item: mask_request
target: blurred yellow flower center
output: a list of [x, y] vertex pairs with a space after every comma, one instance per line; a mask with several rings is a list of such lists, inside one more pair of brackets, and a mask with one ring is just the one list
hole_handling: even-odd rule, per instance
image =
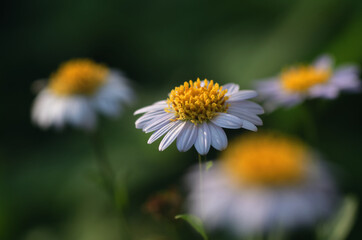
[[263, 186], [278, 186], [283, 185], [296, 184], [302, 180], [305, 174], [308, 156], [307, 148], [301, 143], [296, 140], [270, 133], [266, 134], [252, 134], [244, 136], [232, 143], [224, 154], [222, 163], [226, 170], [237, 182], [241, 182], [245, 184]]
[[76, 59], [63, 63], [55, 73], [51, 75], [50, 84], [50, 89], [55, 93], [59, 95], [92, 95], [102, 85], [103, 85], [109, 73], [109, 69], [105, 66], [94, 62], [88, 59]]
[[201, 82], [199, 78], [194, 82], [191, 80], [176, 88], [172, 90], [167, 101], [169, 107], [164, 110], [175, 114], [175, 120], [186, 120], [190, 121], [195, 124], [201, 123], [211, 119], [219, 113], [228, 111], [228, 106], [225, 102], [229, 97], [224, 95], [227, 93], [227, 90], [223, 90], [218, 83], [214, 83], [212, 79], [209, 83], [206, 79]]
[[301, 66], [295, 67], [289, 69], [282, 72], [281, 76], [281, 80], [283, 88], [288, 91], [293, 92], [303, 92], [307, 91], [311, 87], [320, 84], [326, 83], [329, 79], [331, 74], [330, 70], [322, 69], [318, 69], [313, 66], [305, 66]]

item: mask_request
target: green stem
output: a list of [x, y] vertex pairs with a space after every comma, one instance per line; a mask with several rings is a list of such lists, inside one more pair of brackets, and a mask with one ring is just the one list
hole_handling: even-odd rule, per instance
[[[204, 213], [204, 209], [203, 205], [204, 207], [203, 190], [203, 176], [202, 161], [202, 157], [199, 153], [198, 155], [199, 171], [199, 184], [200, 198], [201, 214], [201, 218], [203, 218]], [[206, 156], [205, 157], [206, 159]]]
[[95, 131], [91, 136], [91, 140], [96, 157], [96, 161], [101, 175], [103, 179], [103, 183], [105, 188], [109, 195], [115, 206], [118, 217], [121, 227], [121, 234], [124, 239], [131, 239], [128, 225], [123, 213], [123, 210], [118, 206], [116, 194], [117, 194], [116, 187], [115, 175], [113, 171], [110, 163], [108, 159], [102, 139], [99, 131]]
[[284, 231], [281, 228], [277, 227], [271, 231], [268, 235], [268, 236], [267, 240], [282, 240], [286, 239], [286, 235]]
[[245, 240], [263, 240], [264, 238], [262, 233], [255, 233], [250, 235], [249, 235], [243, 238]]
[[317, 126], [316, 128], [315, 119], [312, 112], [311, 113], [311, 108], [307, 106], [302, 106], [301, 109], [302, 109], [303, 119], [303, 123], [306, 136], [309, 140], [309, 141], [313, 143], [317, 143], [318, 141], [318, 132], [317, 134], [318, 129]]
[[96, 157], [96, 159], [99, 170], [104, 182], [103, 182], [106, 189], [108, 193], [112, 199], [113, 201], [115, 198], [115, 176], [113, 172], [112, 168], [105, 152], [104, 147], [103, 141], [101, 139], [100, 133], [97, 131], [92, 134], [91, 138], [94, 150]]

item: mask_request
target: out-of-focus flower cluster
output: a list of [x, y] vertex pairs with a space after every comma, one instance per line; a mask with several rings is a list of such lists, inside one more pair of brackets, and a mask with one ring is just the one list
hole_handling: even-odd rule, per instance
[[[188, 201], [188, 205], [191, 212], [202, 217], [205, 224], [209, 229], [220, 228], [227, 228], [240, 235], [252, 235], [278, 229], [287, 230], [293, 228], [314, 224], [330, 215], [338, 199], [334, 182], [325, 164], [320, 157], [300, 141], [277, 133], [258, 133], [242, 136], [234, 140], [230, 146], [210, 170], [205, 173], [202, 193], [197, 183], [198, 175], [198, 169], [190, 171], [187, 181], [187, 185], [191, 191]], [[201, 195], [205, 201], [200, 201]]]
[[361, 90], [361, 83], [359, 79], [359, 68], [355, 65], [346, 65], [336, 68], [333, 65], [333, 59], [327, 55], [323, 55], [315, 60], [311, 65], [298, 65], [287, 68], [280, 73], [279, 76], [260, 81], [256, 85], [256, 91], [260, 94], [260, 98], [264, 103], [265, 108], [269, 111], [271, 111], [279, 107], [290, 107], [300, 103], [309, 98], [321, 98], [332, 99], [337, 98], [341, 91], [358, 92]]
[[100, 64], [88, 59], [74, 59], [62, 64], [57, 71], [50, 76], [47, 86], [41, 90], [35, 100], [32, 111], [32, 121], [44, 129], [51, 127], [61, 129], [68, 124], [81, 129], [92, 130], [96, 127], [97, 121], [97, 112], [110, 117], [115, 117], [119, 115], [122, 110], [121, 104], [126, 103], [131, 103], [133, 99], [133, 92], [128, 85], [128, 81], [120, 71], [108, 68], [107, 66]]

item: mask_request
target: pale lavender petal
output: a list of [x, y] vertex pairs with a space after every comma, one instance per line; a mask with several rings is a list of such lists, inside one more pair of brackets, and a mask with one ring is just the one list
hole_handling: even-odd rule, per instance
[[233, 115], [225, 113], [220, 113], [210, 121], [212, 122], [218, 126], [223, 128], [236, 129], [242, 127], [243, 123], [243, 121], [239, 118]]
[[167, 115], [167, 111], [166, 113], [163, 109], [158, 111], [150, 112], [145, 114], [139, 118], [137, 120], [135, 123], [136, 128], [138, 129], [142, 129], [148, 122], [153, 120], [157, 118], [160, 118], [166, 115]]
[[262, 100], [266, 100], [272, 97], [276, 94], [278, 94], [284, 90], [282, 89], [281, 88], [280, 80], [278, 77], [274, 77], [269, 79], [268, 80], [258, 81], [254, 84], [255, 86], [255, 88], [259, 95], [258, 94], [258, 99]]
[[257, 131], [257, 127], [252, 123], [246, 120], [241, 120], [243, 121], [242, 128], [256, 132]]
[[239, 110], [251, 112], [255, 114], [262, 114], [264, 113], [264, 109], [258, 104], [257, 103], [246, 100], [245, 101], [237, 102], [235, 102], [231, 103], [228, 109], [232, 109], [234, 111], [239, 111]]
[[359, 69], [357, 66], [353, 65], [348, 65], [346, 66], [342, 66], [336, 69], [330, 81], [333, 84], [342, 90], [357, 91], [361, 90], [361, 82], [359, 79]]
[[208, 126], [210, 130], [211, 136], [211, 145], [216, 149], [220, 151], [225, 149], [227, 147], [228, 143], [227, 137], [224, 131], [221, 127], [217, 126], [210, 122], [209, 124], [208, 122]]
[[197, 125], [197, 130], [198, 130], [196, 142], [195, 143], [195, 147], [199, 154], [204, 155], [206, 155], [208, 152], [210, 148], [211, 140], [211, 136], [209, 128], [207, 124], [205, 122], [200, 125]]
[[167, 132], [176, 126], [177, 126], [178, 122], [179, 121], [173, 121], [175, 122], [171, 122], [164, 126], [160, 129], [151, 135], [151, 136], [148, 141], [148, 144], [150, 144], [152, 143], [162, 136]]
[[330, 84], [326, 85], [319, 85], [314, 87], [309, 90], [309, 97], [312, 98], [320, 98], [333, 99], [337, 97], [339, 93], [339, 91], [338, 87], [333, 85], [334, 84]]
[[107, 116], [114, 117], [118, 117], [122, 110], [122, 103], [131, 104], [134, 100], [134, 94], [133, 90], [129, 86], [129, 82], [127, 78], [120, 72], [116, 70], [112, 69], [109, 73], [105, 83], [102, 86], [92, 98], [91, 100], [93, 104], [95, 109]]
[[78, 127], [90, 130], [94, 128], [96, 124], [96, 114], [89, 101], [86, 99], [80, 97], [78, 98], [73, 98], [72, 101], [72, 108], [69, 108], [67, 112], [67, 118], [72, 125]]
[[134, 115], [136, 115], [147, 112], [151, 111], [155, 111], [169, 107], [168, 106], [168, 105], [165, 100], [161, 100], [163, 101], [159, 101], [149, 106], [144, 107], [134, 112]]
[[162, 125], [166, 125], [167, 123], [171, 121], [171, 120], [174, 116], [173, 114], [169, 113], [168, 113], [164, 115], [163, 116], [158, 118], [155, 118], [146, 123], [142, 129], [144, 132], [148, 133], [160, 129]]
[[241, 90], [243, 91], [239, 91], [231, 95], [230, 96], [228, 100], [225, 102], [229, 102], [240, 101], [256, 97], [257, 96], [257, 92], [252, 90]]
[[177, 139], [177, 147], [180, 152], [185, 152], [189, 150], [193, 145], [195, 142], [197, 135], [197, 130], [196, 125], [191, 122], [187, 121], [185, 126], [183, 130], [179, 135]]
[[228, 96], [235, 93], [239, 91], [239, 87], [240, 88], [238, 84], [230, 83], [228, 84], [226, 84], [222, 86], [224, 90], [225, 89], [227, 89], [228, 90], [226, 94], [226, 96]]
[[263, 123], [262, 121], [256, 114], [243, 110], [229, 108], [227, 112], [232, 115], [233, 115], [241, 119], [246, 120], [256, 125], [262, 125]]
[[165, 136], [162, 140], [159, 146], [159, 151], [163, 151], [164, 150], [178, 137], [180, 133], [183, 129], [186, 123], [185, 121], [177, 121], [177, 123], [174, 128], [171, 129]]
[[329, 55], [326, 54], [319, 57], [315, 60], [313, 64], [314, 66], [315, 67], [322, 70], [328, 70], [332, 68], [333, 66], [333, 62], [334, 62], [333, 58]]

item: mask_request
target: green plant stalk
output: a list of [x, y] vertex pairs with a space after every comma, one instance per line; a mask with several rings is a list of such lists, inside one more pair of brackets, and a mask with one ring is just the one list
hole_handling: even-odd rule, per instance
[[[203, 176], [202, 161], [202, 157], [199, 153], [198, 155], [199, 171], [199, 186], [200, 196], [201, 218], [202, 219], [204, 215], [204, 207], [203, 190]], [[206, 159], [206, 156], [205, 157]]]
[[117, 195], [115, 176], [105, 150], [104, 144], [99, 131], [96, 131], [91, 134], [91, 139], [96, 158], [97, 165], [104, 182], [103, 183], [105, 188], [111, 199], [114, 204], [120, 224], [121, 228], [121, 234], [124, 239], [131, 239], [128, 224], [124, 216], [123, 209], [117, 203]]

